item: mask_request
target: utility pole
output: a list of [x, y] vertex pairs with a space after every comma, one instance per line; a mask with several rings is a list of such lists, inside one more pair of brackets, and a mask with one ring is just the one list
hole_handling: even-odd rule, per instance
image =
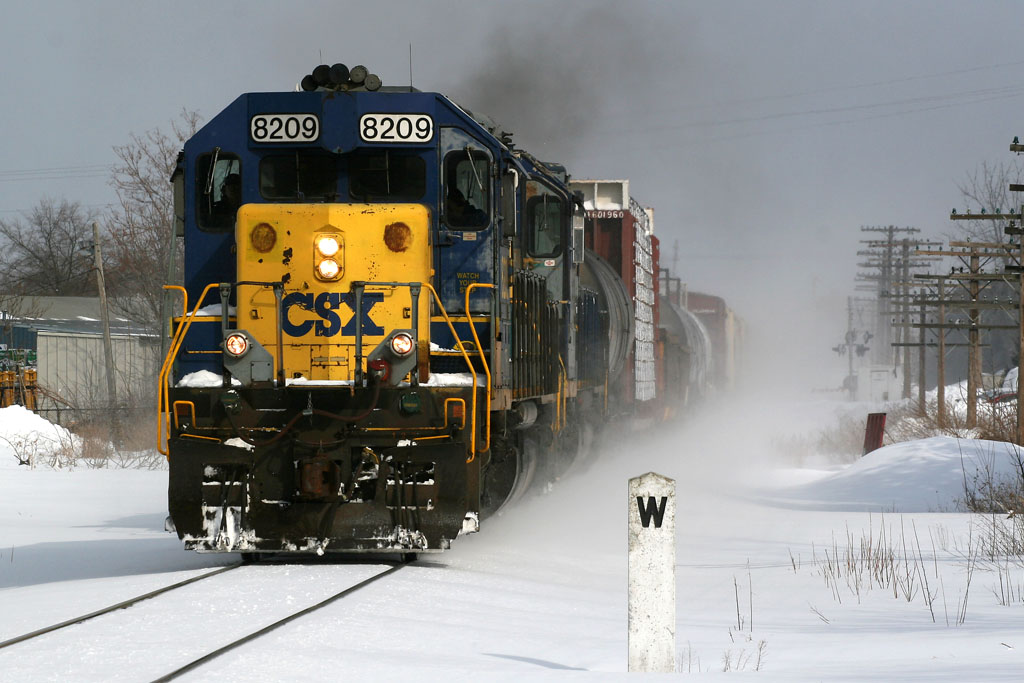
[[116, 388], [112, 347], [106, 291], [100, 238], [98, 224], [93, 221], [93, 239], [95, 266], [97, 277], [97, 284], [100, 302], [101, 317], [103, 328], [104, 351], [108, 406], [110, 410], [114, 410], [116, 406]]
[[922, 326], [918, 331], [919, 354], [918, 363], [918, 398], [919, 414], [923, 417], [926, 413], [926, 355], [925, 332], [923, 326], [926, 322], [926, 309], [924, 301], [919, 304], [919, 318]]
[[[877, 270], [872, 274], [858, 274], [858, 281], [874, 281], [876, 285], [877, 301], [877, 320], [874, 335], [877, 341], [873, 355], [875, 363], [883, 365], [900, 366], [900, 357], [897, 352], [894, 359], [892, 344], [901, 340], [893, 339], [893, 331], [889, 317], [885, 313], [888, 304], [884, 300], [894, 295], [893, 285], [897, 275], [896, 269], [902, 266], [896, 251], [901, 245], [898, 235], [912, 235], [920, 232], [919, 228], [890, 226], [864, 226], [860, 228], [862, 233], [881, 233], [878, 239], [860, 240], [869, 248], [857, 252], [858, 256], [869, 257], [868, 261], [857, 265]], [[912, 241], [913, 246], [920, 246], [918, 242]]]
[[[945, 427], [946, 419], [945, 394], [945, 356], [946, 352], [945, 345], [946, 331], [940, 328], [937, 332], [938, 341], [937, 356], [937, 400], [938, 426], [941, 428]], [[937, 295], [939, 303], [939, 322], [946, 322], [946, 311], [944, 298], [945, 294], [945, 278], [939, 277], [937, 281]]]
[[[901, 278], [903, 289], [901, 298], [902, 310], [902, 320], [907, 321], [910, 316], [910, 287], [909, 283], [910, 257], [910, 240], [903, 238], [901, 246], [901, 265], [902, 269]], [[903, 349], [903, 399], [911, 399], [911, 352], [910, 347], [905, 345]], [[909, 329], [903, 327], [903, 335], [902, 340], [905, 344], [909, 344]]]
[[[1018, 325], [985, 324], [981, 319], [981, 310], [1006, 310], [1008, 303], [981, 299], [980, 294], [995, 282], [1012, 282], [1019, 278], [1015, 275], [983, 272], [982, 267], [995, 259], [1005, 259], [1018, 246], [1006, 243], [992, 243], [961, 241], [950, 241], [950, 250], [918, 250], [918, 254], [937, 256], [955, 257], [968, 266], [966, 270], [953, 268], [948, 275], [915, 275], [920, 279], [934, 279], [942, 283], [951, 279], [968, 292], [967, 301], [948, 300], [942, 295], [928, 303], [932, 305], [941, 304], [939, 322], [935, 324], [923, 324], [922, 328], [936, 328], [940, 330], [940, 340], [943, 329], [967, 330], [968, 335], [967, 428], [977, 427], [977, 394], [981, 383], [982, 355], [981, 330], [1016, 329]], [[967, 311], [968, 317], [967, 323], [946, 323], [945, 318], [946, 306]], [[950, 217], [958, 220], [962, 217], [977, 218], [971, 214], [954, 214]], [[944, 381], [944, 367], [940, 372], [940, 382]], [[940, 409], [944, 409], [944, 396], [940, 393], [943, 403]], [[944, 420], [944, 414], [940, 411], [940, 419]], [[944, 344], [940, 356], [940, 360], [944, 353]], [[940, 283], [940, 293], [944, 289]]]
[[[1004, 231], [1007, 235], [1016, 236], [1018, 240], [1017, 249], [1017, 266], [1008, 266], [1008, 269], [1015, 268], [1018, 273], [1017, 277], [1019, 282], [1018, 299], [1018, 339], [1019, 343], [1018, 352], [1017, 401], [1017, 443], [1024, 446], [1024, 417], [1021, 406], [1024, 405], [1024, 384], [1021, 377], [1021, 366], [1024, 355], [1024, 204], [1022, 204], [1016, 218], [1010, 220]], [[1024, 190], [1024, 186], [1011, 184], [1010, 191], [1019, 191]], [[1021, 147], [1015, 137], [1014, 142], [1011, 146], [1011, 152], [1016, 147]], [[1016, 151], [1024, 151], [1023, 148]]]
[[[1021, 406], [1024, 405], [1024, 382], [1022, 382], [1020, 366], [1024, 352], [1024, 271], [1018, 274], [1019, 286], [1018, 294], [1018, 337], [1019, 335], [1017, 390], [1017, 443], [1024, 445], [1024, 417]], [[1008, 235], [1016, 235], [1018, 239], [1018, 252], [1017, 257], [1018, 267], [1024, 268], [1024, 229], [1017, 227], [1012, 220], [1005, 230]], [[1019, 223], [1024, 227], [1024, 204], [1021, 204]]]
[[[891, 225], [883, 227], [862, 227], [861, 231], [867, 233], [882, 233], [883, 239], [860, 240], [869, 248], [857, 252], [858, 256], [868, 257], [866, 261], [857, 264], [861, 267], [874, 269], [875, 272], [858, 273], [857, 281], [874, 281], [877, 293], [877, 320], [875, 334], [877, 342], [873, 355], [875, 364], [901, 369], [903, 374], [902, 396], [908, 400], [911, 396], [912, 359], [910, 347], [919, 345], [910, 341], [908, 326], [912, 310], [910, 273], [914, 269], [928, 267], [924, 259], [911, 252], [911, 247], [918, 248], [939, 244], [912, 237], [919, 229], [911, 227], [902, 228]], [[899, 347], [903, 347], [903, 353], [899, 354]]]
[[[980, 312], [978, 308], [974, 307], [968, 310], [968, 318], [972, 324], [971, 328], [968, 332], [968, 340], [969, 344], [968, 353], [968, 385], [967, 424], [970, 429], [977, 425], [977, 394], [981, 381], [981, 372], [982, 368], [980, 342], [980, 331], [977, 326], [980, 321]], [[970, 301], [977, 303], [980, 292], [980, 284], [977, 279], [972, 278], [969, 282], [970, 294]], [[980, 271], [980, 263], [978, 254], [972, 250], [970, 258], [970, 271], [972, 275], [977, 275]]]

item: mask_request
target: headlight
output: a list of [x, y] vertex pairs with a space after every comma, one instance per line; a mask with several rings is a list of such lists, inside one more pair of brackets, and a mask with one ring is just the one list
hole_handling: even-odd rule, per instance
[[330, 236], [325, 236], [318, 239], [316, 246], [320, 254], [326, 257], [332, 257], [339, 251], [340, 245], [336, 237]]
[[340, 268], [337, 262], [332, 259], [325, 259], [317, 265], [317, 271], [320, 277], [327, 280], [334, 279], [339, 276]]
[[237, 332], [228, 335], [224, 341], [224, 349], [226, 353], [233, 357], [237, 358], [242, 356], [248, 351], [249, 345], [247, 337], [243, 334]]
[[403, 333], [398, 333], [391, 338], [390, 343], [392, 352], [401, 357], [409, 355], [414, 349], [414, 343], [412, 338], [409, 334]]

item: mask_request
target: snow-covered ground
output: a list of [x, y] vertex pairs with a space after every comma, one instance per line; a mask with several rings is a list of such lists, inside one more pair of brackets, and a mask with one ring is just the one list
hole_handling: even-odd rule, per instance
[[[983, 551], [986, 536], [1016, 520], [955, 512], [964, 484], [976, 471], [1009, 470], [1012, 455], [1005, 444], [938, 438], [890, 446], [846, 466], [830, 463], [829, 453], [802, 460], [774, 445], [834, 420], [835, 403], [766, 401], [725, 404], [662, 430], [604, 436], [600, 459], [483, 525], [483, 533], [459, 539], [448, 554], [422, 556], [417, 564], [189, 673], [184, 680], [619, 680], [626, 672], [626, 548], [627, 480], [653, 470], [677, 480], [677, 658], [681, 672], [772, 680], [1019, 681], [1024, 660], [1024, 568]], [[175, 536], [164, 532], [166, 471], [51, 467], [41, 458], [35, 467], [19, 466], [8, 443], [0, 442], [0, 641], [194, 575], [237, 558], [184, 552]], [[202, 653], [324, 597], [375, 566], [263, 565], [244, 568], [94, 621], [0, 650], [0, 680], [151, 680]], [[30, 414], [0, 410], [2, 436], [13, 441], [22, 425], [40, 426]]]

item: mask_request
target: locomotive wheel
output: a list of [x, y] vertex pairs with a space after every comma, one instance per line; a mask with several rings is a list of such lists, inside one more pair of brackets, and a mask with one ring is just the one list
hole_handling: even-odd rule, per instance
[[569, 422], [559, 435], [556, 443], [553, 478], [557, 480], [566, 475], [583, 460], [586, 452], [585, 443], [585, 431], [583, 425], [579, 422], [574, 420]]
[[524, 435], [521, 440], [522, 446], [518, 448], [505, 440], [492, 442], [492, 451], [491, 460], [484, 475], [483, 492], [481, 503], [481, 517], [485, 518], [496, 513], [503, 507], [521, 498], [530, 487], [537, 473], [539, 446], [537, 439]]
[[531, 486], [537, 474], [538, 469], [539, 445], [536, 440], [528, 436], [524, 436], [522, 449], [518, 449], [517, 468], [517, 476], [515, 485], [506, 503], [512, 503], [520, 499]]
[[482, 474], [481, 518], [486, 518], [497, 512], [506, 502], [510, 497], [515, 489], [519, 475], [519, 451], [511, 444], [502, 439], [494, 439], [491, 445], [491, 455], [488, 463]]

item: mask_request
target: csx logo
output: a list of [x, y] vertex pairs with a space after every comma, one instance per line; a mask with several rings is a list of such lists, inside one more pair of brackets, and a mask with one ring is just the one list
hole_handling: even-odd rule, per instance
[[[340, 333], [344, 336], [354, 336], [356, 332], [355, 307], [355, 298], [353, 293], [325, 292], [315, 296], [312, 292], [297, 292], [287, 295], [282, 302], [282, 329], [285, 334], [295, 337], [303, 337], [314, 331], [315, 336], [332, 337]], [[383, 302], [383, 293], [364, 293], [362, 297], [362, 334], [367, 335], [384, 335], [384, 329], [375, 323], [370, 316], [370, 310], [378, 303]], [[291, 307], [298, 307], [314, 313], [319, 319], [309, 319], [294, 323], [289, 316]], [[339, 311], [343, 303], [351, 315], [343, 327]]]

